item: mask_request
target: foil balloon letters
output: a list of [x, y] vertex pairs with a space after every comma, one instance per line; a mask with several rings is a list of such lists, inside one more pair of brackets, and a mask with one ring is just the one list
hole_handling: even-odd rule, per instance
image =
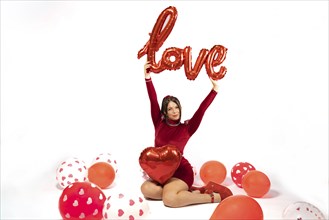
[[226, 66], [220, 66], [217, 71], [215, 68], [223, 63], [226, 57], [227, 50], [228, 49], [221, 45], [215, 45], [209, 50], [204, 48], [200, 50], [199, 54], [193, 67], [192, 62], [192, 48], [187, 45], [184, 49], [175, 47], [168, 48], [164, 51], [160, 60], [156, 63], [156, 54], [170, 34], [174, 26], [177, 19], [177, 11], [175, 7], [170, 6], [161, 12], [150, 34], [150, 39], [146, 43], [143, 48], [139, 50], [137, 57], [139, 59], [145, 55], [147, 56], [147, 60], [151, 63], [150, 72], [159, 73], [165, 70], [178, 70], [184, 65], [185, 74], [188, 80], [192, 80], [196, 79], [203, 65], [205, 66], [208, 76], [215, 80], [219, 80], [223, 78], [227, 71]]

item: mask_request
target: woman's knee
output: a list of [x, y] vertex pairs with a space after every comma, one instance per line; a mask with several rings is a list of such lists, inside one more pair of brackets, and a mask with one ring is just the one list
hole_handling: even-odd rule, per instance
[[141, 186], [141, 191], [143, 195], [147, 198], [156, 199], [161, 199], [162, 195], [162, 187], [157, 185], [154, 183], [149, 181], [145, 181]]
[[149, 187], [148, 186], [147, 187], [148, 183], [146, 180], [145, 183], [144, 181], [140, 188], [142, 193], [144, 194], [144, 193], [148, 191]]
[[165, 193], [164, 195], [163, 193], [163, 197], [162, 199], [163, 203], [165, 206], [174, 208], [178, 207], [179, 203], [178, 199], [179, 199], [177, 194], [175, 193]]
[[182, 202], [185, 198], [184, 194], [188, 189], [188, 185], [182, 180], [175, 178], [173, 178], [169, 180], [164, 187], [162, 198], [164, 205], [166, 206], [175, 208], [176, 207], [180, 207], [182, 206]]

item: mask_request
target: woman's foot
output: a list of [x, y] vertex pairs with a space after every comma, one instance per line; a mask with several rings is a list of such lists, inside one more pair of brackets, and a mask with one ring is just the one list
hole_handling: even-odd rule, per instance
[[[221, 201], [221, 197], [219, 193], [212, 193], [208, 194], [210, 195], [210, 202], [215, 203], [219, 203]], [[206, 194], [204, 192], [202, 193], [199, 191], [201, 190], [191, 190], [190, 192], [194, 194]]]
[[198, 190], [191, 190], [191, 193], [196, 194], [200, 194], [202, 193]]
[[222, 201], [221, 197], [219, 193], [213, 193], [213, 197], [214, 195], [213, 200], [211, 195], [211, 202], [214, 203], [218, 203]]
[[211, 181], [209, 182], [208, 182], [206, 186], [200, 187], [193, 187], [192, 185], [191, 190], [193, 192], [198, 192], [202, 194], [204, 194], [205, 193], [210, 195], [211, 196], [211, 200], [212, 202], [221, 201], [228, 197], [233, 195], [233, 194], [230, 189], [224, 186]]
[[233, 195], [233, 194], [230, 189], [224, 186], [211, 181], [205, 186], [205, 193], [209, 194], [214, 193], [218, 193], [220, 195], [221, 199], [221, 201], [227, 198], [228, 197]]

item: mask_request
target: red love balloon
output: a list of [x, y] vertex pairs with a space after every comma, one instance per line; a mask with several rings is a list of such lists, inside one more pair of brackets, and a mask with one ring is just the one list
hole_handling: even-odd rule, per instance
[[192, 51], [191, 53], [192, 48], [189, 46], [188, 46], [184, 48], [184, 57], [187, 59], [184, 59], [184, 68], [186, 77], [190, 80], [194, 80], [198, 75], [202, 67], [202, 66], [207, 58], [208, 52], [208, 50], [204, 48], [201, 51], [200, 49], [199, 55], [196, 60], [193, 68], [192, 65]]
[[151, 64], [150, 71], [156, 73], [162, 72], [165, 68], [162, 64], [162, 60], [161, 60], [157, 63], [156, 64], [155, 54], [163, 44], [171, 32], [175, 24], [177, 17], [177, 11], [175, 7], [171, 6], [170, 6], [163, 10], [162, 12], [159, 16], [156, 23], [155, 24], [151, 33], [150, 34], [150, 39], [138, 53], [138, 59], [139, 59], [146, 54], [147, 54], [147, 59], [150, 63]]
[[[167, 70], [176, 70], [180, 68], [182, 66], [184, 57], [183, 56], [182, 49], [174, 47], [170, 47], [172, 48], [167, 48], [164, 52], [162, 58], [163, 64]], [[174, 61], [171, 60], [172, 57], [174, 57]]]
[[162, 57], [157, 63], [155, 57], [160, 48], [171, 32], [175, 24], [177, 17], [177, 11], [175, 7], [171, 6], [164, 9], [159, 16], [154, 26], [149, 39], [141, 50], [139, 50], [137, 57], [139, 59], [145, 55], [147, 55], [147, 60], [150, 64], [149, 72], [159, 73], [165, 70], [178, 70], [184, 64], [185, 74], [188, 80], [194, 80], [198, 75], [204, 63], [208, 76], [214, 80], [219, 80], [223, 78], [227, 71], [226, 66], [220, 66], [219, 71], [215, 70], [216, 67], [223, 63], [226, 57], [227, 50], [228, 49], [221, 45], [216, 45], [212, 47], [210, 51], [203, 48], [200, 52], [195, 62], [195, 66], [192, 66], [192, 59], [191, 48], [189, 45], [183, 49], [175, 47], [167, 48], [162, 55]]
[[149, 147], [143, 150], [139, 158], [139, 162], [141, 167], [149, 176], [151, 178], [161, 184], [163, 184], [171, 178], [179, 166], [182, 157], [181, 153], [177, 147], [173, 145], [167, 145], [160, 147]]
[[227, 68], [223, 66], [220, 67], [219, 71], [215, 71], [214, 67], [219, 65], [225, 60], [227, 51], [227, 50], [228, 49], [221, 45], [217, 45], [213, 46], [208, 55], [207, 58], [205, 65], [205, 67], [207, 71], [208, 76], [215, 80], [219, 80], [223, 78], [225, 75], [227, 71]]

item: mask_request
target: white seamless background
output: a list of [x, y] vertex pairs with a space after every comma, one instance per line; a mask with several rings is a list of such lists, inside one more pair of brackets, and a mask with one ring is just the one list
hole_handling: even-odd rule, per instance
[[[142, 180], [138, 160], [140, 152], [146, 147], [153, 145], [153, 130], [143, 72], [143, 67], [146, 57], [137, 60], [137, 53], [145, 44], [160, 13], [169, 6], [177, 7], [178, 16], [173, 30], [156, 55], [158, 60], [166, 48], [191, 46], [194, 62], [200, 50], [219, 44], [228, 48], [227, 57], [224, 63], [228, 70], [226, 77], [219, 81], [219, 94], [207, 111], [199, 128], [186, 147], [185, 156], [198, 169], [207, 160], [219, 160], [227, 167], [228, 175], [225, 183], [236, 194], [245, 194], [244, 190], [235, 186], [230, 179], [230, 170], [237, 163], [243, 161], [249, 162], [269, 177], [272, 183], [270, 192], [263, 198], [256, 199], [262, 207], [265, 219], [281, 219], [284, 208], [296, 201], [310, 202], [328, 216], [328, 1], [322, 1], [1, 1], [1, 219], [59, 219], [58, 202], [61, 192], [56, 186], [56, 168], [62, 160], [73, 156], [83, 159], [88, 165], [99, 153], [112, 153], [118, 161], [119, 175], [111, 189], [105, 190], [107, 195], [117, 191], [128, 193], [139, 193], [139, 187]], [[183, 108], [183, 120], [189, 119], [212, 87], [204, 67], [194, 82], [186, 79], [183, 67], [176, 71], [166, 71], [152, 75], [159, 99], [168, 94], [177, 96], [181, 101]], [[161, 202], [149, 202], [151, 219], [208, 219], [218, 204], [210, 204], [174, 209], [165, 208]]]

